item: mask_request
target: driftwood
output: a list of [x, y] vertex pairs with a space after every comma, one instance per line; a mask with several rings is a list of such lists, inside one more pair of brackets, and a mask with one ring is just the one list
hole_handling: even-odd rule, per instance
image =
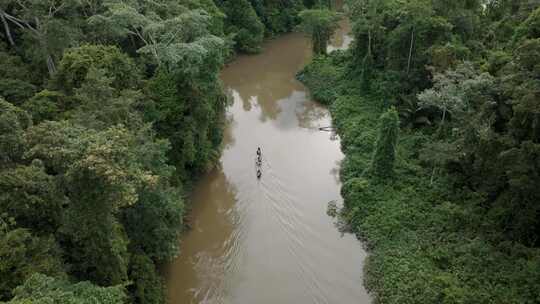
[[330, 126], [326, 127], [319, 127], [318, 129], [321, 131], [329, 132], [333, 132], [335, 131], [334, 127]]

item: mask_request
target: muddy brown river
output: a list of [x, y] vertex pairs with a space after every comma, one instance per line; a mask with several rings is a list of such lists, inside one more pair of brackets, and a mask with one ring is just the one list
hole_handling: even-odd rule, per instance
[[[226, 304], [329, 303], [333, 304], [370, 303], [370, 299], [362, 285], [365, 253], [360, 242], [351, 234], [341, 235], [326, 212], [328, 201], [341, 202], [338, 172], [342, 156], [338, 137], [318, 129], [332, 125], [328, 109], [312, 101], [306, 88], [294, 76], [312, 58], [309, 42], [302, 34], [292, 33], [266, 43], [262, 54], [251, 56], [241, 56], [225, 68], [222, 74], [222, 80], [233, 101], [227, 112], [228, 121], [220, 165], [198, 183], [192, 196], [192, 229], [184, 234], [181, 241], [182, 254], [168, 267], [166, 276], [169, 301], [173, 304], [200, 303], [221, 303]], [[351, 40], [348, 34], [348, 24], [344, 21], [329, 50], [346, 48]], [[255, 159], [257, 146], [262, 148], [261, 178], [257, 180]]]

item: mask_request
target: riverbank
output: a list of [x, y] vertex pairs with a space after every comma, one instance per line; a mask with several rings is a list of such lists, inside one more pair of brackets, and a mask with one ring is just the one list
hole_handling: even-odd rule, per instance
[[432, 181], [432, 169], [420, 161], [419, 156], [421, 149], [432, 140], [432, 132], [425, 129], [401, 128], [396, 155], [394, 178], [380, 183], [363, 173], [370, 167], [379, 129], [379, 118], [386, 109], [388, 102], [379, 96], [362, 92], [360, 79], [347, 73], [347, 65], [352, 59], [347, 52], [337, 52], [325, 57], [316, 58], [298, 76], [311, 91], [314, 98], [330, 107], [334, 125], [341, 138], [342, 151], [346, 156], [341, 166], [340, 178], [343, 184], [341, 191], [346, 207], [340, 212], [347, 229], [366, 241], [369, 253], [365, 268], [365, 285], [375, 298], [375, 303], [532, 303], [538, 301], [540, 258], [539, 250], [506, 241], [499, 241], [490, 234], [490, 223], [483, 222], [478, 208], [481, 198], [465, 188], [457, 189], [452, 175], [441, 173]]

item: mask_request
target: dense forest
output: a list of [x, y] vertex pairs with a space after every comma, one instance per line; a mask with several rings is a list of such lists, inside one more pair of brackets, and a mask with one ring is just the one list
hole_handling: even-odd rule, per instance
[[342, 140], [342, 149], [346, 156], [341, 168], [342, 192], [345, 203], [339, 214], [340, 227], [353, 232], [366, 241], [370, 252], [366, 268], [366, 286], [373, 294], [375, 303], [538, 303], [540, 298], [540, 113], [540, 2], [533, 0], [349, 0], [348, 5], [355, 40], [350, 50], [319, 56], [299, 74], [317, 100], [330, 106], [336, 129]]
[[299, 75], [317, 100], [328, 105], [346, 157], [341, 166], [343, 208], [338, 212], [340, 227], [366, 241], [371, 253], [366, 266], [366, 285], [377, 303], [536, 303], [540, 302], [540, 111], [540, 0], [348, 0], [345, 7], [353, 27], [354, 42], [350, 50], [325, 53], [340, 16], [319, 6], [332, 7], [330, 0], [1, 0], [0, 11], [0, 303], [164, 303], [166, 299], [158, 267], [177, 256], [186, 208], [185, 199], [193, 183], [219, 161], [227, 97], [218, 78], [221, 67], [239, 53], [257, 53], [264, 39], [299, 28], [311, 36], [315, 59]]
[[4, 0], [0, 4], [0, 303], [161, 303], [165, 302], [162, 281], [157, 268], [179, 253], [178, 237], [183, 225], [184, 198], [196, 178], [211, 168], [219, 159], [224, 113], [227, 101], [218, 77], [222, 65], [238, 52], [258, 52], [264, 38], [292, 30], [299, 22], [298, 11], [315, 4], [298, 0], [269, 1], [263, 0], [128, 0], [124, 1], [80, 0]]

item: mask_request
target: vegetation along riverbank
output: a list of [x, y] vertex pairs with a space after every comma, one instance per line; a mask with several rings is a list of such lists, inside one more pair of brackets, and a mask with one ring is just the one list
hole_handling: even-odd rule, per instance
[[355, 40], [350, 50], [317, 57], [299, 76], [317, 100], [330, 106], [335, 126], [342, 140], [342, 149], [346, 155], [341, 168], [342, 192], [345, 202], [339, 216], [345, 227], [367, 241], [370, 253], [366, 269], [366, 283], [377, 303], [538, 303], [540, 296], [540, 191], [540, 30], [540, 4], [536, 1], [489, 1], [387, 0], [377, 1], [357, 0], [348, 2]]

